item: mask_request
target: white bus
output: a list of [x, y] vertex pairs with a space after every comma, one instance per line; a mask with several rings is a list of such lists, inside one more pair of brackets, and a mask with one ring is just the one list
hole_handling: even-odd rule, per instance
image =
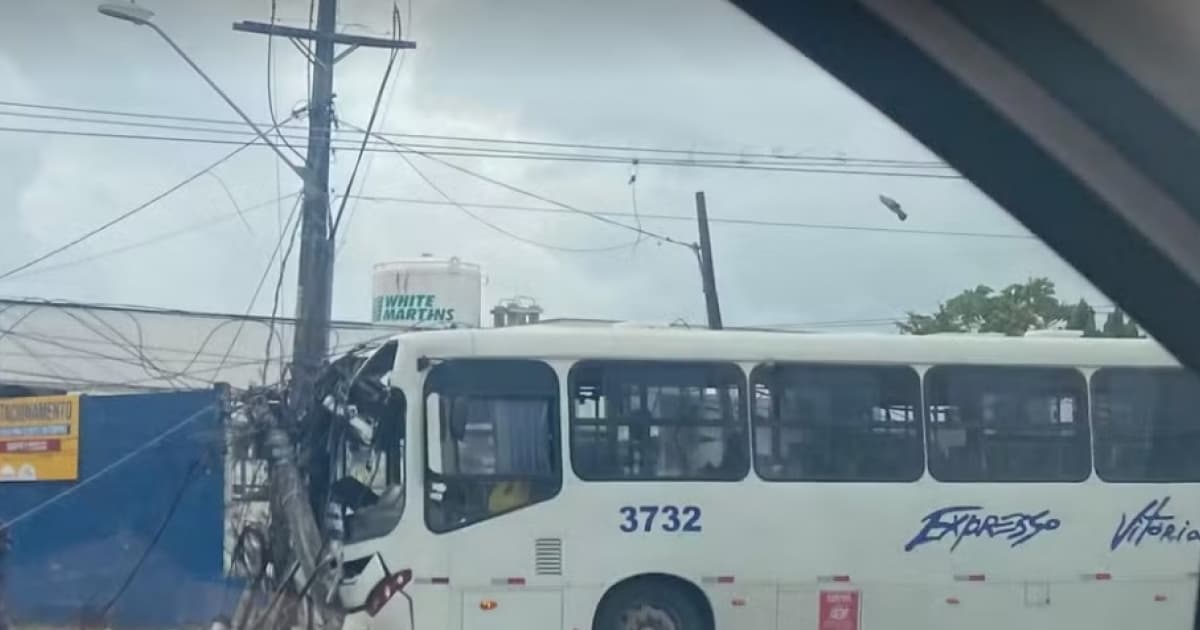
[[332, 503], [346, 514], [340, 599], [359, 627], [479, 630], [945, 629], [1190, 628], [1196, 603], [1200, 542], [1200, 382], [1151, 340], [968, 336], [824, 335], [622, 327], [540, 325], [505, 329], [423, 332], [399, 336], [359, 369], [359, 379], [391, 390], [386, 401], [356, 421], [375, 428], [334, 457], [336, 472], [371, 488], [369, 502], [334, 493]]

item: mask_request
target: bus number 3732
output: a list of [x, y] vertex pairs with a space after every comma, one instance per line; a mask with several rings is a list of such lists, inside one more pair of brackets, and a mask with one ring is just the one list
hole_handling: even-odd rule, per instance
[[618, 509], [623, 519], [620, 525], [620, 530], [627, 533], [638, 532], [650, 532], [656, 529], [655, 524], [658, 523], [657, 529], [666, 532], [702, 532], [701, 517], [702, 513], [700, 507], [691, 505], [680, 507], [673, 505], [642, 505], [640, 506], [624, 506]]

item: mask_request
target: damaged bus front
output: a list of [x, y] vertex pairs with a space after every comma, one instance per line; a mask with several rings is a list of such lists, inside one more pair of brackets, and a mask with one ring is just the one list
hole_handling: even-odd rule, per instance
[[398, 357], [402, 344], [396, 338], [379, 346], [355, 350], [333, 362], [318, 381], [312, 409], [304, 417], [300, 451], [308, 463], [309, 494], [313, 511], [320, 522], [321, 546], [338, 570], [337, 603], [343, 612], [376, 614], [392, 597], [401, 592], [411, 578], [411, 572], [392, 565], [379, 548], [404, 517], [407, 496], [406, 443], [409, 399], [401, 385], [405, 380]]

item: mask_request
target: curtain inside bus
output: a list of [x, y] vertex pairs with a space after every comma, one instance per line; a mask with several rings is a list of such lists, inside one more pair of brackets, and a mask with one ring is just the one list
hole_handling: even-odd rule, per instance
[[426, 385], [427, 460], [426, 520], [431, 531], [449, 531], [554, 497], [561, 484], [561, 466], [558, 450], [558, 384], [553, 370], [541, 362], [508, 360], [451, 360], [433, 367]]

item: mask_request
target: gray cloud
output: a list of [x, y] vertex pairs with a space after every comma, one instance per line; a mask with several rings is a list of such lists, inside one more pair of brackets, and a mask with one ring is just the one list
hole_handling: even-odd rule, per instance
[[[410, 36], [420, 43], [403, 63], [382, 126], [394, 131], [754, 152], [784, 151], [906, 159], [934, 159], [926, 150], [843, 86], [734, 9], [714, 0], [589, 2], [553, 0], [415, 0]], [[978, 282], [1001, 284], [1040, 274], [1054, 278], [1065, 296], [1105, 300], [1039, 242], [716, 225], [714, 231], [720, 291], [730, 323], [752, 324], [888, 317], [924, 307]], [[371, 264], [428, 253], [462, 256], [485, 266], [488, 302], [516, 293], [535, 295], [553, 315], [702, 321], [703, 306], [695, 260], [686, 249], [649, 240], [612, 253], [568, 254], [518, 242], [449, 207], [359, 202], [337, 265], [336, 316], [366, 318]], [[89, 0], [23, 3], [0, 27], [0, 77], [14, 100], [229, 118], [232, 114], [151, 32], [97, 16]], [[695, 190], [707, 191], [712, 216], [886, 227], [1013, 233], [1023, 230], [966, 181], [641, 166], [636, 191], [641, 212], [689, 215]], [[0, 252], [0, 267], [10, 267], [151, 197], [227, 151], [228, 147], [8, 134], [3, 137], [0, 200], [17, 242]], [[225, 220], [195, 232], [74, 267], [0, 280], [0, 293], [239, 311], [245, 309], [276, 239], [283, 205], [249, 213], [250, 231], [239, 220]], [[142, 0], [159, 13], [158, 20], [256, 119], [267, 119], [264, 38], [230, 31], [235, 19], [266, 20], [267, 1]], [[456, 163], [583, 209], [631, 211], [630, 165], [462, 159]], [[161, 204], [51, 262], [77, 259], [231, 212], [230, 201], [216, 181], [204, 177]], [[633, 233], [577, 216], [473, 210], [509, 232], [560, 247], [594, 247], [632, 242]], [[338, 113], [348, 121], [365, 126], [386, 56], [381, 51], [357, 51], [338, 67]], [[217, 170], [242, 206], [276, 197], [276, 158], [256, 147]], [[396, 155], [371, 154], [365, 194], [440, 199]], [[537, 203], [414, 156], [415, 163], [456, 198], [467, 202], [531, 204]], [[278, 40], [276, 101], [284, 111], [304, 98], [304, 68], [292, 47]], [[346, 30], [387, 32], [391, 2], [344, 0], [341, 18]], [[645, 220], [644, 227], [689, 242], [696, 233], [691, 223]], [[901, 200], [911, 217], [903, 226], [875, 200], [881, 192]], [[282, 21], [304, 23], [308, 2], [280, 2]], [[335, 191], [344, 186], [354, 155], [341, 151], [335, 158]], [[0, 116], [3, 125], [46, 126], [36, 121]], [[285, 194], [299, 185], [285, 170], [278, 185]], [[254, 310], [268, 311], [271, 298], [265, 294]]]

